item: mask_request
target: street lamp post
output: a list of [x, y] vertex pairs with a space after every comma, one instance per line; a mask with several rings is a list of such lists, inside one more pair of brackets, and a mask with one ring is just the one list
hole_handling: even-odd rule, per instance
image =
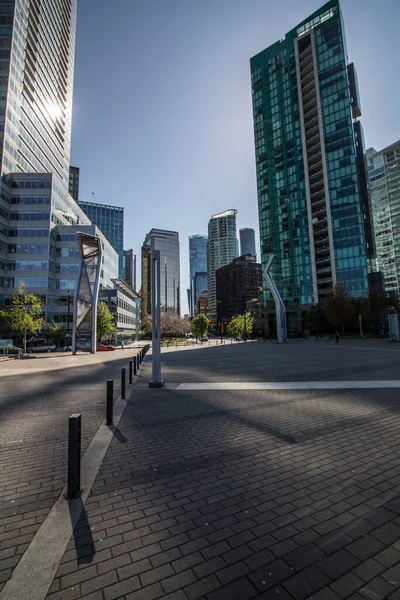
[[68, 348], [69, 344], [69, 340], [70, 334], [69, 335], [70, 325], [70, 291], [68, 288], [67, 295], [67, 344], [66, 344]]

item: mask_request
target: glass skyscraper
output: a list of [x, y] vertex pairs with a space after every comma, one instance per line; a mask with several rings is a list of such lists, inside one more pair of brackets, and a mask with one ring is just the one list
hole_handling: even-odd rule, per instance
[[337, 283], [343, 283], [354, 297], [367, 292], [367, 256], [369, 252], [366, 231], [369, 214], [359, 191], [359, 173], [357, 169], [354, 128], [361, 113], [354, 66], [348, 66], [343, 25], [338, 0], [331, 0], [289, 32], [284, 38], [262, 51], [251, 59], [252, 92], [262, 263], [264, 268], [270, 256], [274, 255], [273, 276], [283, 299], [292, 305], [308, 305], [323, 301], [325, 293]]
[[207, 264], [208, 288], [208, 305], [209, 315], [212, 321], [213, 325], [217, 325], [217, 307], [216, 284], [216, 270], [232, 262], [238, 255], [238, 247], [236, 217], [237, 213], [236, 209], [231, 209], [222, 213], [212, 216], [208, 224]]
[[[76, 225], [81, 231], [94, 232], [89, 219], [68, 193], [69, 182], [70, 148], [77, 0], [54, 0], [43, 2], [36, 0], [0, 0], [0, 152], [1, 189], [0, 198], [0, 302], [7, 304], [19, 282], [25, 281], [28, 291], [39, 295], [46, 307], [46, 319], [56, 315], [54, 311], [66, 311], [61, 299], [68, 289], [73, 290], [79, 258], [76, 254]], [[110, 269], [105, 267], [102, 283], [106, 286], [117, 274], [113, 260], [114, 252], [105, 240], [105, 261], [110, 261]], [[70, 234], [64, 230], [70, 226]]]
[[[189, 237], [189, 252], [190, 280], [189, 303], [189, 312], [191, 317], [195, 316], [196, 298], [196, 280], [195, 282], [196, 273], [203, 274], [207, 271], [207, 235], [194, 235]], [[207, 290], [207, 285], [204, 281], [204, 274], [203, 277], [201, 285], [204, 289], [200, 290], [201, 291]]]
[[93, 224], [98, 227], [109, 241], [118, 254], [119, 260], [119, 278], [123, 280], [123, 269], [124, 259], [123, 255], [124, 235], [124, 207], [111, 206], [90, 202], [79, 202], [79, 205]]
[[240, 254], [242, 255], [249, 254], [256, 257], [255, 233], [254, 229], [250, 228], [243, 228], [239, 230], [240, 246]]
[[160, 250], [160, 299], [162, 312], [171, 312], [180, 314], [180, 253], [179, 236], [178, 232], [158, 229], [152, 229], [146, 236], [142, 248], [142, 315], [151, 314], [151, 250]]
[[398, 295], [400, 291], [400, 140], [378, 152], [373, 148], [368, 149], [366, 153], [369, 189], [376, 249], [375, 269], [383, 273], [385, 291], [394, 293]]

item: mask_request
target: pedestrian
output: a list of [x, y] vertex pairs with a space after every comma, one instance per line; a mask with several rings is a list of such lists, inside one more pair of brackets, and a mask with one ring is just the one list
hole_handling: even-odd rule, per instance
[[380, 332], [380, 336], [383, 337], [384, 337], [385, 333], [385, 330], [383, 326]]
[[337, 330], [335, 332], [335, 345], [339, 345], [339, 334]]
[[121, 349], [124, 350], [124, 342], [122, 339], [121, 345]]

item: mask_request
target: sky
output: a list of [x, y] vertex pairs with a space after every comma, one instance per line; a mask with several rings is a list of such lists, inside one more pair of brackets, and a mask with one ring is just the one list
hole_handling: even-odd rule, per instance
[[[80, 199], [125, 207], [124, 249], [134, 248], [140, 276], [140, 248], [146, 234], [152, 227], [178, 231], [180, 236], [182, 314], [187, 313], [186, 289], [189, 285], [188, 237], [193, 234], [206, 234], [208, 221], [212, 215], [233, 207], [238, 210], [238, 227], [254, 227], [259, 255], [259, 238], [250, 79], [250, 58], [276, 41], [324, 3], [316, 0], [113, 0], [79, 0], [75, 66], [71, 164], [80, 167]], [[400, 0], [342, 0], [341, 5], [344, 19], [349, 62], [354, 62], [357, 69], [366, 146], [380, 149], [400, 139], [398, 49], [398, 26], [400, 22]]]

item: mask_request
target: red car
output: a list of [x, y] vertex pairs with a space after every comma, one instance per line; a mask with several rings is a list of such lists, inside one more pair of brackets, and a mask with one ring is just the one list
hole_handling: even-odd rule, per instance
[[101, 344], [97, 344], [96, 349], [97, 352], [104, 351], [115, 351], [116, 349], [116, 347], [111, 345]]

